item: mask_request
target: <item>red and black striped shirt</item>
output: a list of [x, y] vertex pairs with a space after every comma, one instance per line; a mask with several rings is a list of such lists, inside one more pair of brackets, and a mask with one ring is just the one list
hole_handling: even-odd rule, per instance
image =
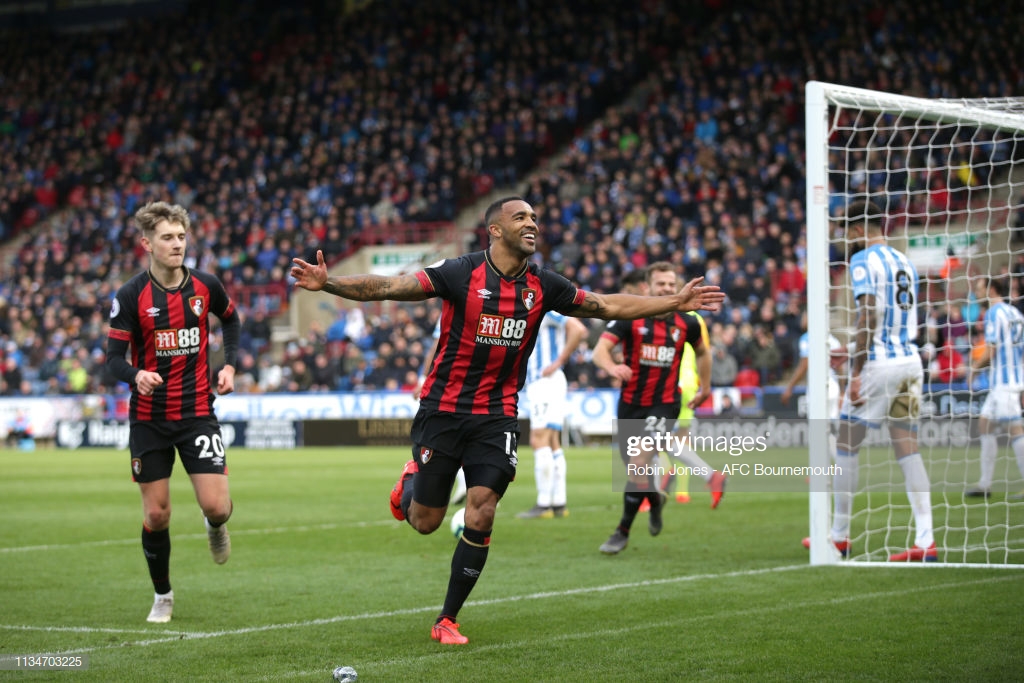
[[689, 341], [696, 349], [702, 342], [702, 323], [693, 316], [676, 312], [664, 319], [648, 318], [633, 320], [620, 320], [610, 322], [602, 336], [616, 344], [621, 343], [624, 361], [632, 371], [631, 379], [622, 387], [620, 401], [628, 405], [643, 407], [678, 404], [680, 400], [679, 372], [685, 344]]
[[529, 263], [515, 276], [505, 276], [492, 264], [487, 250], [445, 260], [417, 274], [425, 293], [444, 299], [437, 353], [425, 382], [420, 402], [422, 408], [454, 413], [518, 416], [518, 394], [525, 381], [529, 355], [533, 350], [541, 320], [548, 309], [571, 315], [583, 301], [585, 294], [562, 276]]
[[149, 270], [136, 275], [118, 290], [111, 311], [108, 344], [108, 364], [120, 349], [122, 360], [126, 342], [131, 348], [131, 375], [141, 369], [160, 374], [164, 381], [149, 397], [132, 391], [129, 414], [130, 421], [173, 421], [194, 417], [213, 415], [214, 397], [208, 351], [209, 317], [211, 313], [226, 323], [238, 324], [238, 315], [221, 282], [214, 276], [204, 272], [186, 269], [185, 280], [177, 289], [166, 289], [151, 278]]

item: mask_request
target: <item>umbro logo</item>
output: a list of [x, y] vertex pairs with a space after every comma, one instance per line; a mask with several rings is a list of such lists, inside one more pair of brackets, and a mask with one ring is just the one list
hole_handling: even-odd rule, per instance
[[481, 299], [489, 299], [492, 293], [491, 291], [485, 288], [477, 289], [477, 293]]
[[154, 318], [158, 316], [161, 310], [157, 307], [151, 307], [146, 310], [148, 316]]

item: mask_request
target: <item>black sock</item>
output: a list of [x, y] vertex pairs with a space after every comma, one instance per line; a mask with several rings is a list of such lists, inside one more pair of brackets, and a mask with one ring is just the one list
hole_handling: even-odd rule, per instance
[[415, 474], [409, 474], [406, 479], [403, 488], [402, 496], [400, 504], [400, 509], [408, 522], [408, 512], [413, 500], [414, 488], [413, 482]]
[[231, 507], [229, 511], [228, 518], [218, 523], [214, 523], [213, 521], [208, 518], [206, 520], [209, 524], [211, 528], [218, 528], [227, 523], [230, 517], [233, 512], [233, 501], [231, 501]]
[[618, 521], [618, 530], [622, 531], [626, 536], [630, 536], [630, 528], [640, 509], [640, 505], [647, 496], [645, 490], [637, 490], [637, 492], [628, 492], [623, 495], [623, 518]]
[[662, 502], [662, 493], [657, 491], [651, 493], [647, 493], [646, 496], [650, 504], [652, 510], [657, 510], [661, 508]]
[[442, 610], [442, 616], [447, 616], [454, 620], [460, 609], [474, 587], [485, 564], [487, 558], [491, 533], [472, 529], [466, 527], [458, 543], [452, 559], [450, 579], [446, 596]]
[[163, 595], [171, 591], [171, 585], [169, 579], [169, 560], [171, 548], [169, 529], [155, 532], [147, 529], [144, 524], [142, 532], [142, 546], [154, 587], [156, 593]]

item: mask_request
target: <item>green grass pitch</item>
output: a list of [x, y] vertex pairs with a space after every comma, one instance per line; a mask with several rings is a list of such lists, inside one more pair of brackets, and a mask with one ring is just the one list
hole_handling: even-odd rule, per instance
[[429, 639], [429, 628], [443, 600], [454, 541], [446, 525], [429, 537], [391, 519], [386, 500], [408, 449], [337, 448], [230, 452], [229, 461], [235, 513], [230, 523], [234, 553], [223, 567], [210, 560], [200, 513], [180, 463], [172, 476], [171, 575], [176, 598], [174, 621], [162, 626], [145, 622], [153, 595], [140, 545], [141, 506], [124, 451], [0, 451], [0, 655], [52, 652], [89, 654], [90, 668], [75, 673], [0, 671], [0, 680], [149, 681], [330, 681], [334, 666], [354, 666], [361, 681], [828, 680], [1019, 680], [1024, 667], [1024, 573], [1019, 569], [927, 567], [811, 567], [800, 542], [808, 527], [807, 494], [732, 492], [715, 512], [708, 508], [708, 494], [692, 482], [693, 503], [670, 504], [661, 536], [648, 536], [645, 514], [637, 519], [628, 549], [611, 558], [597, 552], [620, 516], [621, 495], [611, 492], [608, 448], [569, 449], [569, 517], [551, 520], [519, 520], [513, 515], [533, 504], [532, 456], [523, 449], [519, 476], [500, 505], [487, 568], [459, 618], [468, 646], [444, 648]]

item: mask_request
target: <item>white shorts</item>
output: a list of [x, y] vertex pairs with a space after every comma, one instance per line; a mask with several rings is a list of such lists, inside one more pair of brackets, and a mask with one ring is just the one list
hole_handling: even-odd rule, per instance
[[843, 401], [841, 419], [849, 419], [867, 424], [869, 428], [877, 428], [886, 417], [897, 422], [916, 422], [919, 416], [923, 379], [923, 366], [918, 357], [904, 359], [867, 361], [862, 371], [860, 396], [863, 402], [858, 406], [851, 405], [848, 386]]
[[997, 388], [989, 391], [981, 409], [980, 416], [994, 422], [1004, 423], [1022, 420], [1021, 411], [1020, 392], [1012, 390]]
[[529, 410], [531, 429], [549, 428], [561, 431], [568, 411], [568, 396], [567, 381], [563, 372], [559, 370], [547, 377], [543, 377], [527, 385], [525, 393], [529, 404]]

